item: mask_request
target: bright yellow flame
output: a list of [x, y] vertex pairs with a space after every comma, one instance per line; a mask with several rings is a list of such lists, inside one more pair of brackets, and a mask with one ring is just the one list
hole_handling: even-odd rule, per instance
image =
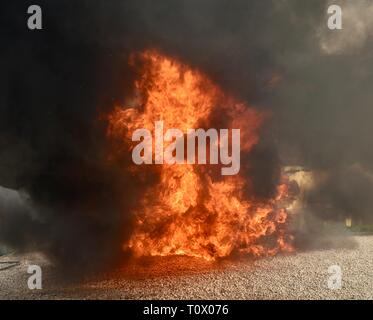
[[[158, 165], [159, 183], [148, 188], [137, 208], [135, 228], [129, 241], [123, 247], [138, 256], [188, 255], [212, 260], [230, 255], [233, 251], [249, 253], [257, 256], [274, 254], [281, 250], [293, 250], [287, 242], [283, 226], [287, 217], [286, 210], [276, 208], [278, 203], [287, 193], [286, 185], [279, 186], [277, 196], [262, 203], [255, 201], [242, 191], [250, 188], [251, 181], [239, 175], [234, 176], [216, 177], [212, 168], [207, 166], [185, 164], [181, 165], [165, 165]], [[176, 60], [151, 50], [136, 56], [143, 62], [139, 78], [135, 84], [138, 101], [136, 107], [126, 108], [116, 107], [109, 116], [109, 137], [120, 138], [129, 142], [135, 129], [144, 128], [154, 132], [154, 122], [164, 120], [164, 129], [177, 128], [185, 132], [189, 129], [208, 125], [214, 115], [221, 115], [227, 128], [241, 128], [241, 152], [248, 153], [259, 140], [258, 132], [265, 115], [242, 103], [237, 102], [226, 94], [202, 73], [192, 69]], [[150, 170], [148, 166], [144, 165], [132, 170]]]

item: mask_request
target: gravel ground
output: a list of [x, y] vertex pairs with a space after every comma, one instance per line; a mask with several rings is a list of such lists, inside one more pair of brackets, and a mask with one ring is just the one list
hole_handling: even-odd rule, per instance
[[[368, 299], [373, 300], [373, 236], [362, 236], [353, 236], [359, 246], [353, 249], [344, 249], [316, 250], [256, 260], [229, 260], [216, 263], [210, 263], [191, 258], [181, 257], [150, 258], [130, 263], [116, 271], [75, 283], [59, 281], [54, 268], [42, 255], [36, 253], [20, 255], [12, 254], [0, 257], [0, 262], [9, 261], [20, 261], [18, 265], [0, 271], [0, 299]], [[27, 268], [28, 264], [39, 264], [43, 270], [43, 290], [28, 290], [27, 285]], [[339, 265], [342, 270], [342, 289], [332, 290], [328, 288], [327, 283], [329, 275], [327, 268], [332, 265]], [[3, 263], [0, 268], [6, 267]]]

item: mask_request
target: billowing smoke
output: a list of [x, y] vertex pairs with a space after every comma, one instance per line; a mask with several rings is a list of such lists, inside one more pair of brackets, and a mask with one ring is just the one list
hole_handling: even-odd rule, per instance
[[[371, 89], [372, 79], [371, 33], [366, 23], [363, 31], [354, 25], [353, 30], [360, 36], [352, 41], [347, 22], [343, 30], [331, 31], [326, 26], [327, 1], [267, 0], [236, 1], [220, 0], [151, 1], [94, 0], [42, 1], [37, 2], [43, 10], [43, 31], [31, 31], [26, 28], [28, 1], [8, 1], [1, 12], [0, 95], [0, 186], [21, 191], [23, 201], [2, 194], [0, 217], [0, 242], [21, 249], [38, 248], [67, 263], [73, 259], [91, 264], [116, 257], [131, 227], [131, 207], [141, 195], [142, 181], [122, 171], [123, 164], [108, 167], [106, 160], [105, 122], [99, 118], [116, 105], [121, 105], [131, 88], [133, 74], [127, 63], [130, 53], [153, 46], [202, 70], [234, 96], [273, 114], [264, 129], [262, 139], [247, 160], [257, 196], [265, 197], [272, 193], [279, 179], [281, 165], [298, 165], [328, 173], [330, 179], [321, 183], [313, 195], [322, 194], [326, 203], [332, 203], [334, 209], [319, 214], [322, 218], [333, 219], [343, 212], [353, 215], [370, 215], [373, 186], [370, 179], [373, 168]], [[367, 24], [372, 19], [370, 1], [360, 1], [359, 8]], [[359, 15], [351, 3], [344, 16], [355, 15]], [[356, 195], [363, 198], [357, 206]]]

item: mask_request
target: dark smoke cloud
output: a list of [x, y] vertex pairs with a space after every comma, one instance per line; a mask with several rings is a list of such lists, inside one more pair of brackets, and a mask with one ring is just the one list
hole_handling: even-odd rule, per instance
[[318, 182], [318, 187], [310, 192], [307, 199], [309, 207], [315, 207], [314, 212], [321, 217], [332, 219], [336, 216], [341, 218], [348, 217], [353, 217], [359, 221], [373, 222], [372, 208], [373, 204], [372, 192], [373, 188], [373, 175], [366, 169], [358, 165], [354, 165], [347, 168], [337, 168], [333, 170], [328, 170], [327, 175]]
[[[278, 180], [280, 164], [302, 165], [318, 170], [337, 171], [342, 178], [346, 169], [356, 162], [371, 172], [373, 168], [371, 89], [371, 45], [368, 40], [355, 52], [333, 54], [322, 52], [320, 44], [320, 28], [325, 22], [326, 1], [322, 0], [305, 1], [267, 0], [243, 1], [214, 0], [154, 1], [94, 1], [41, 1], [37, 2], [43, 9], [43, 31], [29, 31], [26, 24], [28, 1], [6, 1], [1, 11], [0, 94], [0, 185], [14, 189], [21, 189], [28, 195], [27, 206], [2, 208], [0, 241], [19, 248], [33, 247], [41, 248], [63, 262], [73, 257], [89, 264], [115, 257], [129, 231], [131, 207], [141, 195], [141, 182], [123, 172], [121, 165], [105, 166], [106, 142], [104, 138], [105, 126], [98, 116], [123, 101], [131, 86], [133, 75], [127, 64], [128, 54], [148, 47], [156, 47], [202, 70], [235, 96], [261, 108], [270, 110], [273, 114], [263, 133], [262, 141], [248, 157], [257, 197], [270, 196]], [[362, 182], [353, 185], [368, 194], [373, 192], [373, 185]], [[322, 186], [324, 193], [334, 192], [332, 178], [329, 184]], [[351, 215], [362, 209], [347, 205]], [[327, 201], [339, 201], [340, 197], [332, 197]]]

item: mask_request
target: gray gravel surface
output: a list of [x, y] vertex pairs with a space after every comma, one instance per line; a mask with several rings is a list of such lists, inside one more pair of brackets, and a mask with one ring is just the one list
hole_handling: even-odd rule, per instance
[[[52, 265], [40, 254], [36, 253], [19, 255], [13, 254], [0, 257], [0, 262], [9, 261], [20, 261], [18, 265], [0, 271], [0, 299], [366, 299], [373, 300], [373, 235], [353, 236], [358, 246], [349, 249], [345, 248], [307, 251], [256, 260], [228, 260], [217, 263], [211, 263], [192, 258], [180, 257], [151, 258], [128, 263], [112, 272], [98, 275], [76, 282], [67, 282], [60, 279], [65, 277], [57, 274], [56, 268]], [[39, 264], [43, 270], [43, 290], [29, 290], [27, 286], [27, 268], [28, 264]], [[340, 265], [342, 272], [342, 288], [335, 290], [328, 289], [328, 268], [332, 265]], [[1, 269], [5, 264], [0, 264]]]

